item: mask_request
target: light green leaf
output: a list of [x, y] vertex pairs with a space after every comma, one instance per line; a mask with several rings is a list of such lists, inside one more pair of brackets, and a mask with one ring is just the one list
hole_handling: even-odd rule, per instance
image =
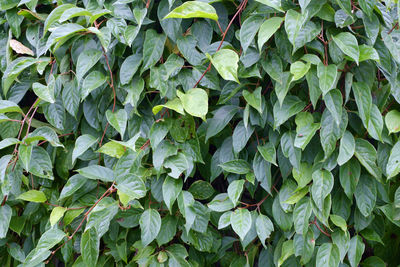
[[264, 44], [269, 40], [280, 27], [284, 19], [283, 17], [273, 17], [264, 21], [260, 28], [258, 32], [258, 46], [260, 53]]
[[335, 36], [332, 36], [333, 40], [335, 43], [343, 52], [345, 54], [352, 58], [357, 64], [359, 63], [360, 53], [358, 45], [358, 42], [355, 36], [349, 32], [342, 32]]
[[400, 173], [400, 141], [398, 141], [393, 147], [390, 153], [390, 154], [386, 167], [386, 172], [388, 176], [387, 178], [389, 179], [395, 176], [399, 173]]
[[47, 126], [43, 126], [37, 128], [26, 137], [25, 137], [23, 141], [27, 144], [29, 145], [33, 142], [43, 140], [48, 141], [52, 146], [57, 147], [65, 147], [60, 142], [56, 132], [51, 128]]
[[37, 59], [29, 57], [18, 57], [18, 58], [11, 62], [7, 67], [3, 74], [2, 79], [3, 94], [6, 95], [9, 89], [15, 80], [22, 71], [36, 63], [37, 63]]
[[186, 2], [185, 2], [180, 6], [171, 11], [168, 15], [164, 17], [164, 19], [171, 18], [208, 18], [213, 20], [218, 21], [218, 16], [214, 7], [207, 3], [199, 1], [188, 1]]
[[77, 7], [73, 7], [68, 9], [63, 12], [59, 20], [60, 23], [64, 22], [72, 18], [80, 16], [92, 16], [92, 13], [85, 9]]
[[175, 98], [162, 105], [158, 105], [153, 107], [152, 112], [153, 110], [153, 114], [157, 114], [158, 112], [162, 110], [162, 108], [166, 108], [171, 109], [183, 115], [185, 115], [184, 109], [181, 101], [179, 98]]
[[266, 161], [271, 163], [277, 166], [276, 159], [276, 151], [274, 145], [270, 142], [269, 142], [262, 146], [258, 144], [257, 149], [261, 155]]
[[50, 221], [51, 226], [53, 226], [62, 218], [64, 214], [67, 210], [66, 208], [62, 207], [55, 207], [52, 211], [50, 215], [49, 221]]
[[112, 126], [120, 133], [121, 137], [123, 137], [126, 129], [126, 126], [128, 118], [127, 112], [124, 109], [120, 109], [120, 110], [113, 112], [111, 110], [107, 110], [106, 113], [106, 117], [111, 126]]
[[343, 232], [346, 232], [347, 230], [347, 226], [346, 222], [340, 215], [332, 214], [330, 216], [331, 221], [337, 226], [342, 229]]
[[373, 47], [369, 46], [362, 44], [364, 45], [360, 45], [359, 48], [360, 53], [359, 62], [362, 62], [368, 60], [374, 60], [378, 62], [380, 62], [379, 54], [378, 53]]
[[183, 94], [179, 91], [176, 92], [178, 92], [178, 96], [180, 99], [184, 109], [186, 112], [193, 116], [200, 117], [205, 117], [208, 111], [208, 96], [205, 90], [197, 88], [193, 88]]
[[292, 81], [295, 81], [300, 79], [307, 74], [311, 66], [311, 63], [306, 63], [306, 64], [301, 61], [297, 61], [290, 65], [290, 72], [293, 76]]
[[125, 146], [119, 141], [110, 140], [110, 142], [108, 142], [101, 146], [96, 152], [105, 154], [111, 157], [120, 158], [123, 156], [126, 151], [126, 146]]
[[20, 107], [18, 105], [11, 101], [5, 100], [0, 100], [0, 113], [15, 112], [23, 113]]
[[252, 93], [247, 90], [243, 90], [242, 94], [247, 103], [254, 108], [255, 108], [261, 115], [263, 111], [262, 108], [262, 97], [261, 92], [262, 88], [261, 87], [257, 87]]
[[245, 180], [236, 180], [232, 182], [231, 182], [228, 187], [227, 192], [230, 199], [234, 205], [234, 207], [236, 207], [240, 199], [242, 193]]
[[385, 117], [385, 122], [386, 126], [389, 131], [389, 134], [394, 133], [396, 133], [400, 131], [400, 112], [396, 110], [392, 110], [388, 112]]
[[228, 80], [235, 81], [239, 83], [237, 72], [238, 68], [239, 57], [235, 51], [228, 49], [221, 49], [212, 56], [212, 57], [208, 54], [206, 54], [209, 59], [212, 63], [215, 68], [221, 76], [223, 79]]
[[150, 244], [157, 236], [161, 228], [161, 218], [157, 210], [151, 209], [146, 209], [142, 214], [139, 221], [141, 232], [141, 238], [142, 244], [144, 247]]
[[76, 7], [75, 5], [71, 4], [63, 4], [52, 10], [50, 14], [47, 17], [44, 23], [44, 35], [48, 31], [53, 24], [57, 22], [65, 11], [72, 8]]
[[46, 86], [36, 82], [32, 84], [32, 88], [34, 92], [40, 99], [50, 103], [54, 103], [55, 102], [54, 93], [54, 86]]
[[224, 212], [234, 208], [234, 206], [227, 193], [223, 193], [216, 195], [213, 199], [207, 206], [213, 211], [220, 212]]
[[230, 219], [232, 228], [235, 232], [235, 233], [239, 235], [240, 239], [243, 240], [248, 232], [249, 232], [252, 225], [252, 218], [250, 212], [246, 209], [236, 209], [231, 215]]
[[259, 2], [263, 4], [273, 8], [277, 10], [277, 11], [284, 12], [284, 11], [281, 6], [281, 0], [256, 0]]
[[333, 88], [337, 78], [337, 66], [333, 64], [327, 66], [323, 65], [325, 64], [319, 63], [317, 67], [317, 75], [319, 79], [319, 85], [321, 90], [323, 94], [324, 95], [330, 91]]
[[34, 190], [30, 190], [28, 191], [23, 193], [18, 196], [17, 199], [19, 199], [31, 202], [36, 202], [41, 203], [47, 201], [47, 197], [45, 195], [42, 191]]

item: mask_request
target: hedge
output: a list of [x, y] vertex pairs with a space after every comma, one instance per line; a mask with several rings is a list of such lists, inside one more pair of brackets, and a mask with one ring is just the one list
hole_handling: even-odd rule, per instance
[[399, 26], [400, 0], [244, 0], [220, 1], [142, 0], [0, 0], [0, 70], [2, 74], [0, 103], [0, 266], [319, 266], [397, 266], [400, 262], [400, 141], [400, 31]]

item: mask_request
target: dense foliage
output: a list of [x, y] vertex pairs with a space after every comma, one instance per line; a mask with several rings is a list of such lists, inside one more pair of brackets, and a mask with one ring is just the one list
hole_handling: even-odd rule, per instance
[[0, 266], [359, 266], [397, 266], [400, 262], [400, 140], [400, 31], [398, 23], [400, 0], [245, 0], [241, 1], [121, 0], [0, 0], [0, 70], [2, 74], [0, 111]]

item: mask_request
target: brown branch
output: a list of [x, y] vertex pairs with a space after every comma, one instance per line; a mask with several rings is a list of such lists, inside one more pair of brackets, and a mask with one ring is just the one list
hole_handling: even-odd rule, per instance
[[51, 252], [50, 258], [44, 263], [47, 264], [48, 264], [56, 252], [64, 246], [68, 241], [72, 239], [82, 226], [84, 222], [87, 218], [90, 213], [98, 204], [102, 199], [108, 196], [112, 193], [116, 191], [116, 188], [114, 188], [115, 182], [112, 183], [112, 184], [104, 193], [84, 215], [84, 218], [83, 218], [78, 226], [72, 234], [71, 236], [68, 236], [66, 241], [61, 245]]
[[[221, 48], [227, 33], [236, 17], [242, 12], [246, 5], [248, 0], [244, 0], [239, 6], [238, 9], [230, 21], [225, 31], [222, 36], [222, 38], [218, 47], [216, 51], [217, 53]], [[205, 75], [211, 68], [211, 62], [210, 62], [207, 68], [199, 79], [196, 83], [193, 88], [196, 88]]]

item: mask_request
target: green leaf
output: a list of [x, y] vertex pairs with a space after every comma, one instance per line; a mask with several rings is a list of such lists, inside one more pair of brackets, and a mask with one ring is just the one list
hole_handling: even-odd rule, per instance
[[12, 215], [12, 210], [10, 206], [8, 205], [2, 205], [4, 206], [0, 206], [0, 238], [2, 239], [6, 237], [9, 227]]
[[386, 265], [384, 261], [380, 258], [376, 256], [372, 256], [370, 257], [369, 257], [364, 260], [363, 259], [362, 266], [365, 267], [385, 267]]
[[318, 207], [322, 207], [325, 199], [331, 191], [333, 187], [334, 182], [334, 178], [330, 171], [324, 170], [318, 170], [312, 173], [313, 183], [311, 188], [312, 198], [313, 200]]
[[167, 207], [170, 211], [172, 214], [172, 207], [177, 197], [182, 190], [183, 183], [182, 179], [175, 179], [168, 176], [167, 176], [164, 181], [163, 185], [162, 186], [162, 192], [164, 201]]
[[363, 215], [365, 217], [366, 217], [370, 216], [375, 207], [376, 200], [377, 196], [377, 191], [376, 187], [375, 182], [369, 175], [363, 175], [362, 174], [358, 183], [354, 194], [356, 199], [357, 206], [360, 211]]
[[304, 109], [305, 105], [305, 103], [295, 96], [287, 96], [284, 100], [281, 106], [278, 101], [274, 103], [273, 111], [275, 123], [274, 121], [274, 128], [278, 127], [285, 122], [291, 117], [295, 115]]
[[332, 36], [334, 42], [343, 52], [345, 54], [352, 58], [357, 64], [359, 63], [360, 53], [358, 43], [356, 37], [352, 34], [348, 32], [342, 32], [335, 36]]
[[277, 10], [277, 11], [284, 12], [284, 10], [282, 8], [281, 4], [281, 0], [256, 0], [259, 2], [263, 4], [273, 8]]
[[233, 117], [238, 111], [238, 107], [231, 105], [224, 105], [215, 112], [213, 118], [208, 120], [207, 126], [206, 137], [206, 141], [210, 138], [216, 135], [225, 128], [225, 127]]
[[310, 63], [306, 63], [306, 64], [301, 61], [297, 61], [290, 65], [290, 72], [293, 76], [292, 81], [295, 81], [300, 79], [307, 74], [311, 66], [311, 64]]
[[342, 96], [341, 92], [337, 89], [333, 89], [329, 91], [329, 92], [325, 94], [323, 98], [324, 98], [325, 104], [328, 109], [335, 120], [335, 121], [338, 127], [339, 126], [342, 115], [342, 107], [343, 103]]
[[52, 10], [50, 14], [47, 17], [44, 23], [44, 35], [49, 30], [51, 26], [59, 20], [64, 12], [69, 9], [77, 7], [75, 5], [71, 4], [63, 4]]
[[398, 187], [395, 193], [394, 198], [394, 205], [396, 208], [400, 208], [400, 187]]
[[84, 177], [78, 174], [76, 174], [69, 178], [62, 190], [59, 198], [60, 200], [68, 197], [71, 196], [83, 186], [87, 181]]
[[224, 171], [239, 174], [246, 174], [252, 171], [251, 167], [247, 161], [239, 159], [235, 159], [237, 160], [232, 160], [218, 165], [224, 170]]
[[280, 27], [284, 19], [283, 17], [273, 17], [264, 21], [260, 28], [258, 32], [258, 46], [260, 53], [264, 44], [269, 40]]
[[216, 195], [210, 203], [208, 203], [208, 207], [213, 211], [220, 212], [224, 212], [234, 208], [234, 206], [227, 193], [222, 193], [217, 195]]
[[6, 95], [11, 86], [15, 80], [22, 71], [36, 63], [37, 63], [37, 59], [28, 57], [18, 57], [18, 58], [11, 62], [7, 67], [3, 74], [2, 80], [3, 94]]
[[374, 60], [378, 62], [380, 61], [379, 55], [378, 53], [373, 47], [365, 45], [360, 45], [359, 47], [360, 55], [359, 60], [360, 62], [368, 60]]
[[343, 232], [346, 232], [347, 230], [347, 226], [346, 222], [341, 216], [333, 214], [331, 214], [330, 217], [331, 221], [337, 226], [342, 229]]
[[298, 201], [300, 202], [297, 202], [293, 211], [293, 217], [294, 227], [297, 234], [305, 236], [308, 230], [309, 226], [309, 220], [312, 213], [312, 208], [311, 204], [310, 199], [309, 197], [303, 197], [303, 198]]
[[242, 193], [245, 180], [236, 180], [232, 182], [231, 182], [228, 187], [227, 192], [230, 199], [234, 205], [234, 207], [236, 207], [240, 199]]
[[319, 80], [319, 85], [323, 95], [327, 94], [334, 86], [337, 78], [337, 66], [333, 64], [327, 66], [323, 65], [325, 64], [319, 63], [317, 67], [317, 73]]
[[34, 92], [40, 99], [50, 103], [54, 103], [55, 102], [54, 93], [54, 86], [46, 86], [39, 83], [33, 83], [32, 86], [32, 88]]
[[127, 57], [124, 61], [121, 66], [119, 75], [121, 84], [124, 85], [129, 83], [132, 79], [134, 75], [137, 71], [139, 67], [143, 60], [141, 54], [137, 53], [138, 54], [131, 55]]
[[259, 145], [257, 147], [258, 152], [260, 153], [264, 160], [273, 164], [277, 166], [276, 159], [276, 151], [274, 145], [270, 142], [269, 142], [264, 145], [263, 146]]
[[208, 58], [211, 62], [212, 64], [221, 76], [223, 79], [228, 80], [235, 81], [240, 84], [237, 73], [238, 67], [239, 57], [235, 51], [228, 49], [222, 49], [218, 51], [212, 56], [206, 54]]
[[340, 167], [340, 174], [339, 172], [340, 183], [345, 193], [348, 197], [349, 199], [353, 199], [353, 194], [355, 190], [358, 183], [361, 171], [361, 167], [358, 161], [354, 158], [349, 161]]
[[80, 244], [82, 257], [84, 263], [88, 266], [96, 266], [99, 254], [100, 243], [100, 239], [95, 228], [90, 228], [85, 231], [82, 235]]
[[5, 100], [0, 100], [0, 113], [15, 112], [23, 113], [20, 107], [18, 105], [11, 101]]
[[231, 223], [232, 228], [235, 232], [235, 233], [239, 235], [240, 239], [243, 240], [248, 232], [249, 232], [252, 225], [252, 218], [250, 212], [246, 209], [236, 209], [231, 215], [230, 221]]
[[36, 202], [41, 203], [47, 201], [47, 197], [45, 195], [42, 191], [34, 190], [30, 190], [28, 191], [23, 193], [18, 196], [17, 199], [19, 199], [31, 202]]
[[164, 19], [171, 18], [208, 18], [213, 20], [218, 21], [218, 16], [213, 6], [204, 2], [198, 1], [187, 1], [180, 6], [171, 11], [168, 15], [164, 17]]
[[175, 98], [162, 105], [158, 105], [154, 107], [153, 106], [152, 112], [153, 110], [153, 114], [157, 114], [158, 112], [162, 110], [163, 107], [174, 110], [175, 111], [183, 115], [185, 115], [184, 109], [181, 101], [179, 98]]
[[264, 247], [265, 249], [266, 247], [265, 240], [270, 237], [271, 233], [274, 231], [274, 227], [272, 221], [266, 216], [262, 214], [259, 214], [256, 220], [256, 228], [257, 234], [260, 240]]
[[195, 199], [204, 200], [209, 198], [213, 195], [215, 191], [211, 184], [205, 181], [199, 180], [191, 184], [190, 188], [188, 190], [193, 196]]
[[118, 176], [116, 179], [117, 184], [116, 186], [119, 191], [123, 193], [129, 197], [129, 200], [133, 200], [143, 198], [146, 194], [147, 190], [145, 185], [142, 179], [131, 173], [122, 176]]
[[278, 267], [282, 265], [288, 258], [294, 254], [294, 244], [293, 240], [288, 240], [283, 243], [282, 248], [281, 255], [278, 261]]
[[294, 146], [303, 150], [304, 150], [315, 134], [320, 127], [320, 123], [314, 123], [314, 121], [313, 116], [309, 113], [305, 112], [301, 112], [296, 115], [295, 122], [297, 126], [296, 129], [296, 135], [294, 143]]
[[299, 168], [293, 168], [292, 171], [293, 178], [295, 179], [298, 185], [298, 188], [304, 188], [308, 183], [312, 181], [312, 176], [313, 172], [312, 167], [311, 165], [305, 162], [301, 162]]
[[60, 142], [56, 132], [51, 128], [47, 126], [42, 126], [44, 127], [39, 127], [32, 132], [26, 137], [24, 138], [24, 142], [29, 145], [33, 142], [43, 140], [48, 141], [52, 146], [57, 147], [64, 147]]
[[107, 81], [107, 77], [101, 72], [97, 71], [93, 71], [88, 74], [85, 78], [80, 92], [81, 100], [82, 101], [94, 90], [102, 85]]
[[362, 165], [366, 168], [368, 172], [372, 175], [379, 181], [381, 178], [381, 171], [377, 165], [376, 164], [376, 157], [377, 153], [375, 149], [372, 145], [372, 144], [367, 141], [366, 140], [357, 138], [355, 141], [356, 146], [355, 151], [355, 155]]
[[139, 221], [141, 232], [141, 239], [143, 246], [146, 246], [150, 244], [157, 236], [161, 228], [161, 218], [157, 210], [151, 209], [146, 209], [142, 214]]
[[50, 221], [51, 226], [53, 226], [62, 218], [64, 214], [67, 210], [66, 208], [62, 207], [55, 207], [52, 211], [50, 215], [49, 221]]
[[110, 124], [112, 126], [120, 133], [121, 137], [123, 137], [126, 129], [126, 126], [128, 118], [127, 112], [123, 109], [120, 109], [120, 110], [113, 112], [111, 110], [107, 110], [106, 112], [106, 116], [107, 120]]
[[388, 176], [387, 178], [389, 179], [397, 175], [400, 171], [400, 142], [398, 141], [393, 147], [390, 153], [390, 154], [386, 167], [386, 172]]
[[311, 21], [307, 21], [307, 17], [291, 9], [286, 12], [285, 21], [285, 28], [288, 38], [290, 42], [293, 46], [292, 54], [299, 48], [303, 46], [307, 43], [312, 41], [319, 33], [321, 29], [315, 24]]
[[82, 52], [79, 56], [77, 61], [76, 70], [76, 76], [79, 82], [85, 75], [100, 59], [102, 55], [101, 51], [93, 49], [87, 49]]
[[336, 244], [328, 243], [323, 243], [319, 248], [316, 257], [316, 265], [319, 266], [335, 267], [339, 266], [340, 256], [339, 250]]
[[385, 122], [386, 126], [389, 131], [389, 134], [394, 133], [396, 133], [400, 131], [400, 112], [396, 110], [392, 110], [388, 112], [385, 117]]
[[162, 34], [157, 34], [157, 33], [154, 29], [150, 29], [146, 31], [144, 44], [143, 47], [144, 47], [143, 54], [143, 63], [141, 71], [141, 73], [155, 65], [157, 61], [161, 58], [164, 49], [164, 45], [166, 40], [166, 35]]
[[77, 138], [74, 149], [72, 153], [72, 162], [74, 163], [77, 158], [85, 152], [96, 143], [97, 143], [98, 139], [88, 134], [84, 134], [86, 135], [82, 135]]
[[256, 15], [252, 15], [247, 18], [243, 23], [240, 29], [239, 36], [242, 48], [243, 48], [243, 52], [246, 53], [247, 50], [250, 45], [253, 41], [257, 32], [259, 29], [264, 20], [263, 16]]
[[100, 147], [96, 152], [102, 153], [107, 155], [111, 157], [121, 158], [124, 154], [126, 150], [126, 147], [117, 141], [111, 140], [112, 141], [108, 142]]
[[178, 96], [180, 99], [182, 103], [184, 110], [188, 113], [193, 116], [200, 117], [205, 117], [208, 111], [208, 96], [205, 90], [197, 88], [193, 88], [183, 94], [178, 91]]
[[351, 267], [354, 267], [359, 266], [363, 253], [364, 253], [365, 245], [362, 239], [359, 235], [355, 235], [350, 241], [350, 245], [348, 253], [348, 257]]
[[76, 170], [80, 174], [85, 177], [91, 179], [96, 180], [98, 179], [103, 181], [104, 182], [110, 182], [114, 181], [113, 173], [112, 170], [106, 167], [101, 166], [97, 165], [91, 165], [87, 167], [86, 167]]
[[350, 132], [346, 131], [345, 132], [340, 142], [339, 153], [337, 160], [338, 164], [341, 166], [350, 160], [353, 155], [354, 155], [355, 149], [355, 141], [353, 136]]

